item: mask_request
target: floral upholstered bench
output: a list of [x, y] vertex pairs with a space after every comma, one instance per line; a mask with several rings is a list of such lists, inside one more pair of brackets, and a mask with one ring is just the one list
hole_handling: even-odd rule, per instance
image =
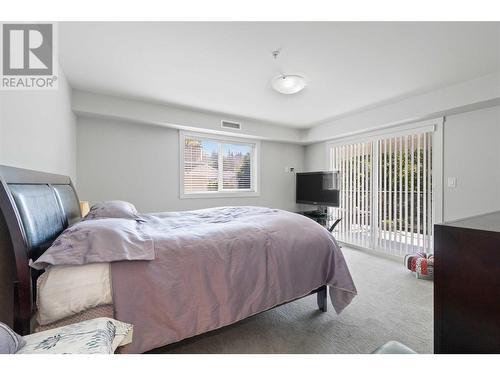
[[24, 336], [20, 336], [15, 333], [9, 327], [0, 322], [0, 353], [5, 354], [13, 353], [18, 354], [113, 354], [119, 346], [124, 346], [132, 341], [133, 326], [110, 318], [97, 318]]
[[429, 279], [433, 279], [434, 269], [434, 257], [432, 254], [420, 253], [406, 255], [404, 261], [405, 266], [411, 271], [415, 273], [417, 278]]

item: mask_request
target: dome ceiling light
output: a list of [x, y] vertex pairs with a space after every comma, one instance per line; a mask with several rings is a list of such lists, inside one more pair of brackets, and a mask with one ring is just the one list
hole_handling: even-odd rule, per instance
[[281, 75], [274, 78], [271, 82], [273, 89], [280, 93], [285, 94], [294, 94], [299, 92], [305, 88], [306, 82], [305, 78], [299, 75]]
[[[306, 87], [307, 83], [306, 79], [302, 76], [297, 74], [281, 74], [271, 80], [271, 85], [274, 90], [282, 94], [288, 95], [297, 93], [301, 91]], [[276, 50], [271, 53], [276, 61], [281, 50]]]

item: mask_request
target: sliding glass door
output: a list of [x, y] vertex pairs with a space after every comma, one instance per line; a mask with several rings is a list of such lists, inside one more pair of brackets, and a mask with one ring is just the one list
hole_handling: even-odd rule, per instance
[[330, 208], [330, 213], [334, 218], [343, 218], [335, 234], [339, 241], [399, 256], [420, 251], [428, 252], [432, 250], [433, 193], [432, 176], [432, 131], [421, 131], [414, 133], [401, 134], [392, 136], [379, 136], [369, 141], [355, 143], [331, 144], [329, 148], [330, 168], [341, 172], [341, 193], [339, 208]]

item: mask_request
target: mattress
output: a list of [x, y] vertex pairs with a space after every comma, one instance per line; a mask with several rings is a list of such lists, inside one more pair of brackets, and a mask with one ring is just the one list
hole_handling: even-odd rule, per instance
[[72, 315], [49, 324], [43, 325], [36, 325], [34, 331], [39, 332], [69, 325], [97, 318], [114, 318], [114, 310], [112, 304], [105, 305], [101, 305], [96, 307], [90, 308], [79, 313]]

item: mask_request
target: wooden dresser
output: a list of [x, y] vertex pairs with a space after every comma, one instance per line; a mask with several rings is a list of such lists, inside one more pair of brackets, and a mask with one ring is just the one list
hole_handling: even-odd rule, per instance
[[500, 211], [493, 213], [435, 225], [434, 242], [435, 261], [434, 288], [434, 353], [500, 353]]

